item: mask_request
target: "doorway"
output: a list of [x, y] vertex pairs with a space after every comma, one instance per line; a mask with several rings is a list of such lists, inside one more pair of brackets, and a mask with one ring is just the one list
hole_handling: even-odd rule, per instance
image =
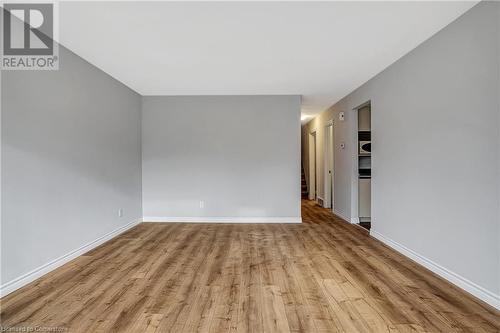
[[317, 180], [317, 165], [316, 160], [317, 162], [316, 145], [316, 131], [309, 133], [309, 200], [317, 200], [317, 192], [316, 188]]
[[361, 226], [369, 230], [371, 227], [371, 193], [372, 157], [372, 144], [371, 139], [372, 135], [371, 118], [371, 101], [369, 101], [355, 108], [357, 115], [357, 152], [356, 156], [357, 174], [357, 186], [355, 186], [354, 190], [357, 194], [355, 199], [357, 216], [356, 221]]
[[334, 210], [334, 128], [332, 120], [327, 123], [325, 130], [325, 135], [324, 154], [325, 158], [324, 161], [325, 165], [324, 169], [325, 171], [324, 177], [325, 181], [324, 184], [325, 188], [324, 190], [325, 196], [324, 207]]

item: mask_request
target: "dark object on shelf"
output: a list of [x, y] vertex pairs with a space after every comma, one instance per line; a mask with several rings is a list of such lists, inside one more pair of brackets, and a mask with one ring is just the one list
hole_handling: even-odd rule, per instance
[[371, 153], [371, 141], [361, 141], [360, 144], [360, 154], [363, 153]]
[[371, 131], [359, 131], [358, 134], [358, 141], [371, 141]]
[[359, 178], [371, 178], [371, 169], [359, 169]]

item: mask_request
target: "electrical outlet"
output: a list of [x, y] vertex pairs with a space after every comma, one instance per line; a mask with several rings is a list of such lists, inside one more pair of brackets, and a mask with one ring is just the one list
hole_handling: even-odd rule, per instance
[[119, 218], [123, 217], [123, 209], [121, 208], [119, 209], [118, 210], [118, 217], [121, 217]]
[[202, 210], [205, 206], [205, 203], [202, 199], [199, 203], [200, 210], [201, 208]]

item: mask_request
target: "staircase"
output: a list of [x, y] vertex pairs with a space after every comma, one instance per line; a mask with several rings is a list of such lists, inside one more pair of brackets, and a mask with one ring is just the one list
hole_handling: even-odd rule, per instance
[[309, 199], [308, 192], [307, 184], [306, 182], [304, 170], [302, 167], [301, 174], [301, 195], [302, 199]]

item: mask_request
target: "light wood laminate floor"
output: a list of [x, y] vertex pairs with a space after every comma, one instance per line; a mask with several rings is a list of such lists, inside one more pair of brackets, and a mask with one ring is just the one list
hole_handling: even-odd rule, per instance
[[1, 326], [58, 328], [71, 332], [355, 332], [500, 332], [499, 312], [477, 300], [370, 237], [366, 231], [342, 221], [310, 201], [303, 201], [303, 224], [217, 224], [143, 223], [6, 297], [1, 300]]

